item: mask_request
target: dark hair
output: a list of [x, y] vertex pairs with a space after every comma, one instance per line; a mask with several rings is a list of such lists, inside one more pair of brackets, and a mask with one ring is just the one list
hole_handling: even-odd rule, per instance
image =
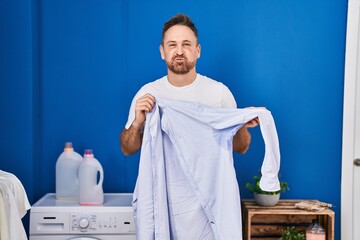
[[166, 22], [165, 23], [162, 32], [162, 42], [163, 42], [166, 31], [172, 27], [176, 25], [181, 25], [189, 27], [194, 33], [197, 40], [198, 40], [198, 32], [194, 24], [191, 19], [191, 18], [184, 14], [177, 14], [171, 18]]

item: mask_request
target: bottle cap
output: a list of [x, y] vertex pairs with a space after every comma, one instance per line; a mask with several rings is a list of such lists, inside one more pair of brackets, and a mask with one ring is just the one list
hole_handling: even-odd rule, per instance
[[72, 143], [73, 142], [67, 142], [66, 141], [64, 150], [73, 150]]
[[318, 224], [319, 223], [319, 219], [313, 219], [312, 222], [314, 225], [315, 223]]
[[92, 149], [86, 149], [84, 154], [87, 155], [93, 155], [93, 153]]

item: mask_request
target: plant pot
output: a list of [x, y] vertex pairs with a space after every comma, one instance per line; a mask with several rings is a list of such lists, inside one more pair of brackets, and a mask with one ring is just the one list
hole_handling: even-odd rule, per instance
[[277, 204], [280, 198], [280, 193], [278, 194], [273, 195], [263, 194], [258, 194], [254, 193], [255, 202], [259, 205], [264, 206], [273, 206]]

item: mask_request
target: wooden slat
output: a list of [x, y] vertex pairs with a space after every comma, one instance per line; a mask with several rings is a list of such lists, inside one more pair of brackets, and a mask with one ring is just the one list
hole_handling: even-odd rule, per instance
[[320, 211], [311, 211], [307, 210], [299, 209], [295, 207], [295, 204], [304, 200], [280, 200], [277, 205], [268, 207], [257, 205], [255, 201], [253, 200], [243, 200], [243, 207], [244, 207], [258, 213], [259, 214], [266, 214], [270, 212], [273, 213], [282, 213], [285, 209], [288, 214], [300, 214], [305, 215], [311, 213], [318, 213], [326, 215], [329, 214], [333, 214], [333, 210], [327, 209]]
[[[251, 230], [251, 237], [271, 236], [274, 237], [274, 236], [279, 237], [281, 236], [281, 232], [288, 226], [269, 225], [252, 225]], [[296, 226], [295, 228], [299, 231], [305, 233], [307, 226]]]
[[252, 216], [252, 221], [251, 219], [252, 224], [271, 223], [291, 223], [296, 225], [303, 224], [310, 224], [314, 218], [314, 216], [310, 215], [282, 215], [264, 214], [257, 214]]

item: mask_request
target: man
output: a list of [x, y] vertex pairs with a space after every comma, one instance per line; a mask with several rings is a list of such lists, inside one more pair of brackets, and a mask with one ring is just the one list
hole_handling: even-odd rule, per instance
[[[165, 23], [162, 33], [162, 42], [160, 46], [161, 57], [165, 61], [168, 68], [168, 75], [162, 78], [144, 85], [135, 96], [132, 102], [127, 123], [120, 137], [121, 149], [126, 156], [135, 153], [141, 148], [142, 140], [142, 129], [146, 119], [146, 113], [152, 111], [157, 97], [201, 103], [207, 106], [225, 108], [236, 108], [237, 106], [234, 97], [228, 88], [221, 83], [201, 75], [196, 72], [196, 61], [200, 57], [201, 47], [198, 41], [198, 33], [194, 24], [190, 18], [183, 14], [177, 14]], [[251, 136], [247, 128], [256, 127], [259, 123], [257, 117], [241, 127], [235, 135], [233, 141], [233, 150], [242, 154], [248, 150], [251, 140]]]

